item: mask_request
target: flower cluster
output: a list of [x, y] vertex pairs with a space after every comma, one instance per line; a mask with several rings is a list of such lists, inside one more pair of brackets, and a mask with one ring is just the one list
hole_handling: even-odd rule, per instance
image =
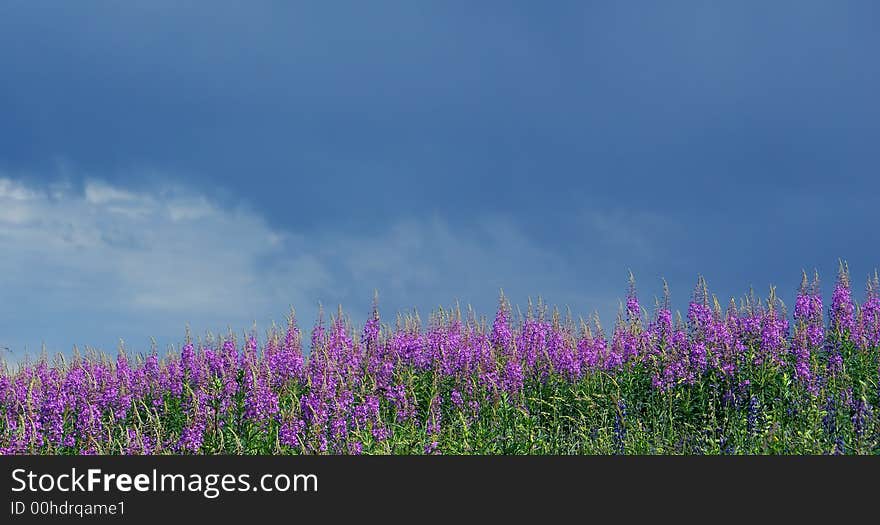
[[[608, 339], [597, 318], [579, 324], [540, 303], [516, 317], [503, 294], [493, 322], [455, 310], [438, 312], [424, 325], [418, 317], [399, 318], [395, 326], [383, 325], [376, 305], [361, 330], [356, 330], [341, 311], [326, 324], [320, 315], [305, 349], [293, 314], [284, 329], [272, 328], [261, 343], [255, 333], [193, 341], [189, 334], [180, 351], [160, 358], [156, 353], [133, 358], [122, 350], [114, 360], [98, 354], [52, 363], [45, 359], [0, 373], [0, 454], [36, 453], [103, 454], [206, 453], [442, 453], [481, 450], [531, 452], [537, 435], [568, 435], [575, 449], [587, 442], [611, 453], [623, 453], [644, 429], [656, 426], [652, 452], [662, 443], [678, 451], [698, 438], [688, 434], [666, 443], [662, 418], [713, 418], [711, 435], [719, 435], [719, 450], [727, 452], [746, 446], [760, 446], [765, 420], [781, 413], [793, 424], [807, 424], [807, 405], [824, 414], [816, 433], [826, 436], [834, 451], [846, 450], [842, 435], [863, 445], [875, 437], [880, 336], [880, 284], [876, 275], [868, 281], [866, 299], [860, 306], [852, 298], [848, 270], [842, 266], [826, 321], [818, 278], [801, 282], [791, 320], [772, 288], [767, 301], [750, 296], [723, 309], [700, 277], [684, 318], [671, 314], [668, 293], [650, 315], [641, 307], [632, 275], [625, 305]], [[784, 407], [778, 385], [792, 393]], [[695, 407], [679, 405], [690, 398], [702, 400]], [[504, 434], [510, 424], [519, 441]], [[740, 445], [734, 440], [741, 426]]]

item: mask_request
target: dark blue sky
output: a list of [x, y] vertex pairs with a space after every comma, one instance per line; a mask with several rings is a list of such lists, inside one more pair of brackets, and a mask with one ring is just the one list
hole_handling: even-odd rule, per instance
[[0, 344], [33, 348], [45, 340], [55, 350], [86, 343], [106, 348], [122, 337], [140, 350], [151, 334], [162, 342], [177, 342], [187, 321], [198, 331], [231, 325], [237, 331], [281, 317], [292, 303], [310, 325], [318, 302], [346, 304], [355, 319], [364, 315], [376, 287], [386, 313], [417, 306], [422, 312], [457, 299], [491, 315], [500, 287], [519, 305], [536, 294], [586, 315], [597, 308], [610, 324], [631, 267], [646, 298], [659, 294], [664, 276], [682, 307], [699, 272], [724, 301], [753, 285], [762, 296], [771, 282], [790, 303], [803, 268], [818, 268], [829, 285], [840, 257], [849, 260], [857, 290], [880, 259], [878, 220], [880, 117], [880, 34], [877, 2], [644, 2], [629, 6], [619, 2], [326, 2], [214, 2], [190, 8], [155, 0], [148, 2], [4, 2], [0, 10], [0, 182], [0, 269]]

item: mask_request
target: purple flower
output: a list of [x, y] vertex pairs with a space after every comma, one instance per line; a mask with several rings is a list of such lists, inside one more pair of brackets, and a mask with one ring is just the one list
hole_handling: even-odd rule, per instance
[[205, 429], [205, 424], [202, 422], [194, 422], [183, 429], [178, 444], [178, 450], [195, 453], [199, 452], [203, 444]]
[[635, 279], [631, 271], [629, 277], [629, 288], [626, 301], [626, 305], [627, 321], [632, 324], [639, 322], [641, 315], [641, 310], [639, 301], [637, 295], [635, 283]]
[[831, 329], [837, 333], [840, 337], [845, 338], [851, 335], [855, 330], [854, 307], [851, 295], [850, 282], [848, 269], [845, 263], [841, 263], [837, 281], [832, 295], [831, 314]]
[[862, 306], [859, 321], [860, 325], [858, 331], [861, 337], [860, 346], [864, 351], [870, 348], [880, 347], [880, 279], [876, 271], [873, 278], [869, 278], [866, 287], [866, 299]]
[[508, 315], [508, 308], [502, 291], [502, 293], [499, 299], [499, 304], [495, 319], [493, 323], [492, 334], [490, 339], [493, 345], [507, 353], [511, 350], [511, 344], [513, 339], [509, 324]]
[[374, 439], [378, 442], [383, 442], [391, 437], [391, 432], [387, 427], [383, 426], [377, 426], [372, 429], [372, 435]]
[[281, 444], [294, 448], [297, 448], [301, 446], [305, 431], [307, 426], [305, 422], [299, 419], [289, 420], [283, 422], [279, 430], [279, 440]]

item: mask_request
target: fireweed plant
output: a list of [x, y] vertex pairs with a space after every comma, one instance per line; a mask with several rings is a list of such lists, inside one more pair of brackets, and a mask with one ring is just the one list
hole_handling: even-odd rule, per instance
[[271, 329], [261, 344], [255, 333], [186, 340], [179, 353], [131, 357], [122, 349], [115, 359], [99, 353], [27, 363], [0, 370], [0, 454], [773, 454], [866, 454], [880, 452], [880, 419], [878, 415], [878, 354], [880, 350], [880, 283], [876, 274], [869, 279], [864, 303], [853, 302], [847, 268], [842, 264], [830, 305], [823, 304], [817, 278], [804, 277], [790, 317], [772, 288], [766, 301], [752, 294], [723, 308], [700, 278], [684, 319], [669, 310], [668, 294], [650, 313], [640, 305], [633, 278], [616, 323], [607, 335], [596, 318], [576, 323], [539, 303], [516, 316], [502, 294], [493, 323], [477, 319], [473, 312], [438, 311], [424, 325], [417, 315], [398, 317], [394, 326], [382, 324], [376, 307], [360, 331], [340, 313], [325, 323], [320, 315], [309, 337], [307, 353], [292, 313], [286, 327]]

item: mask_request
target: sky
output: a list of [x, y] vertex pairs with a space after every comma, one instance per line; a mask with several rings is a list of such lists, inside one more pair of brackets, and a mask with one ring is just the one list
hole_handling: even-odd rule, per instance
[[384, 319], [415, 309], [421, 314], [458, 302], [493, 317], [500, 289], [523, 310], [531, 296], [587, 316], [596, 311], [611, 326], [631, 270], [648, 307], [668, 280], [674, 306], [684, 309], [699, 274], [724, 303], [753, 287], [762, 296], [773, 283], [784, 301], [792, 303], [803, 269], [819, 271], [828, 292], [840, 259], [848, 260], [858, 298], [868, 273], [880, 264], [878, 219], [880, 119], [879, 5], [875, 2], [425, 2], [44, 2], [31, 0], [0, 3], [0, 343], [16, 355], [89, 346], [113, 352], [121, 338], [135, 352], [180, 343], [188, 323], [194, 332], [264, 330], [295, 307], [301, 326], [312, 326], [320, 302], [332, 314], [341, 303], [354, 321], [365, 319], [376, 290]]

